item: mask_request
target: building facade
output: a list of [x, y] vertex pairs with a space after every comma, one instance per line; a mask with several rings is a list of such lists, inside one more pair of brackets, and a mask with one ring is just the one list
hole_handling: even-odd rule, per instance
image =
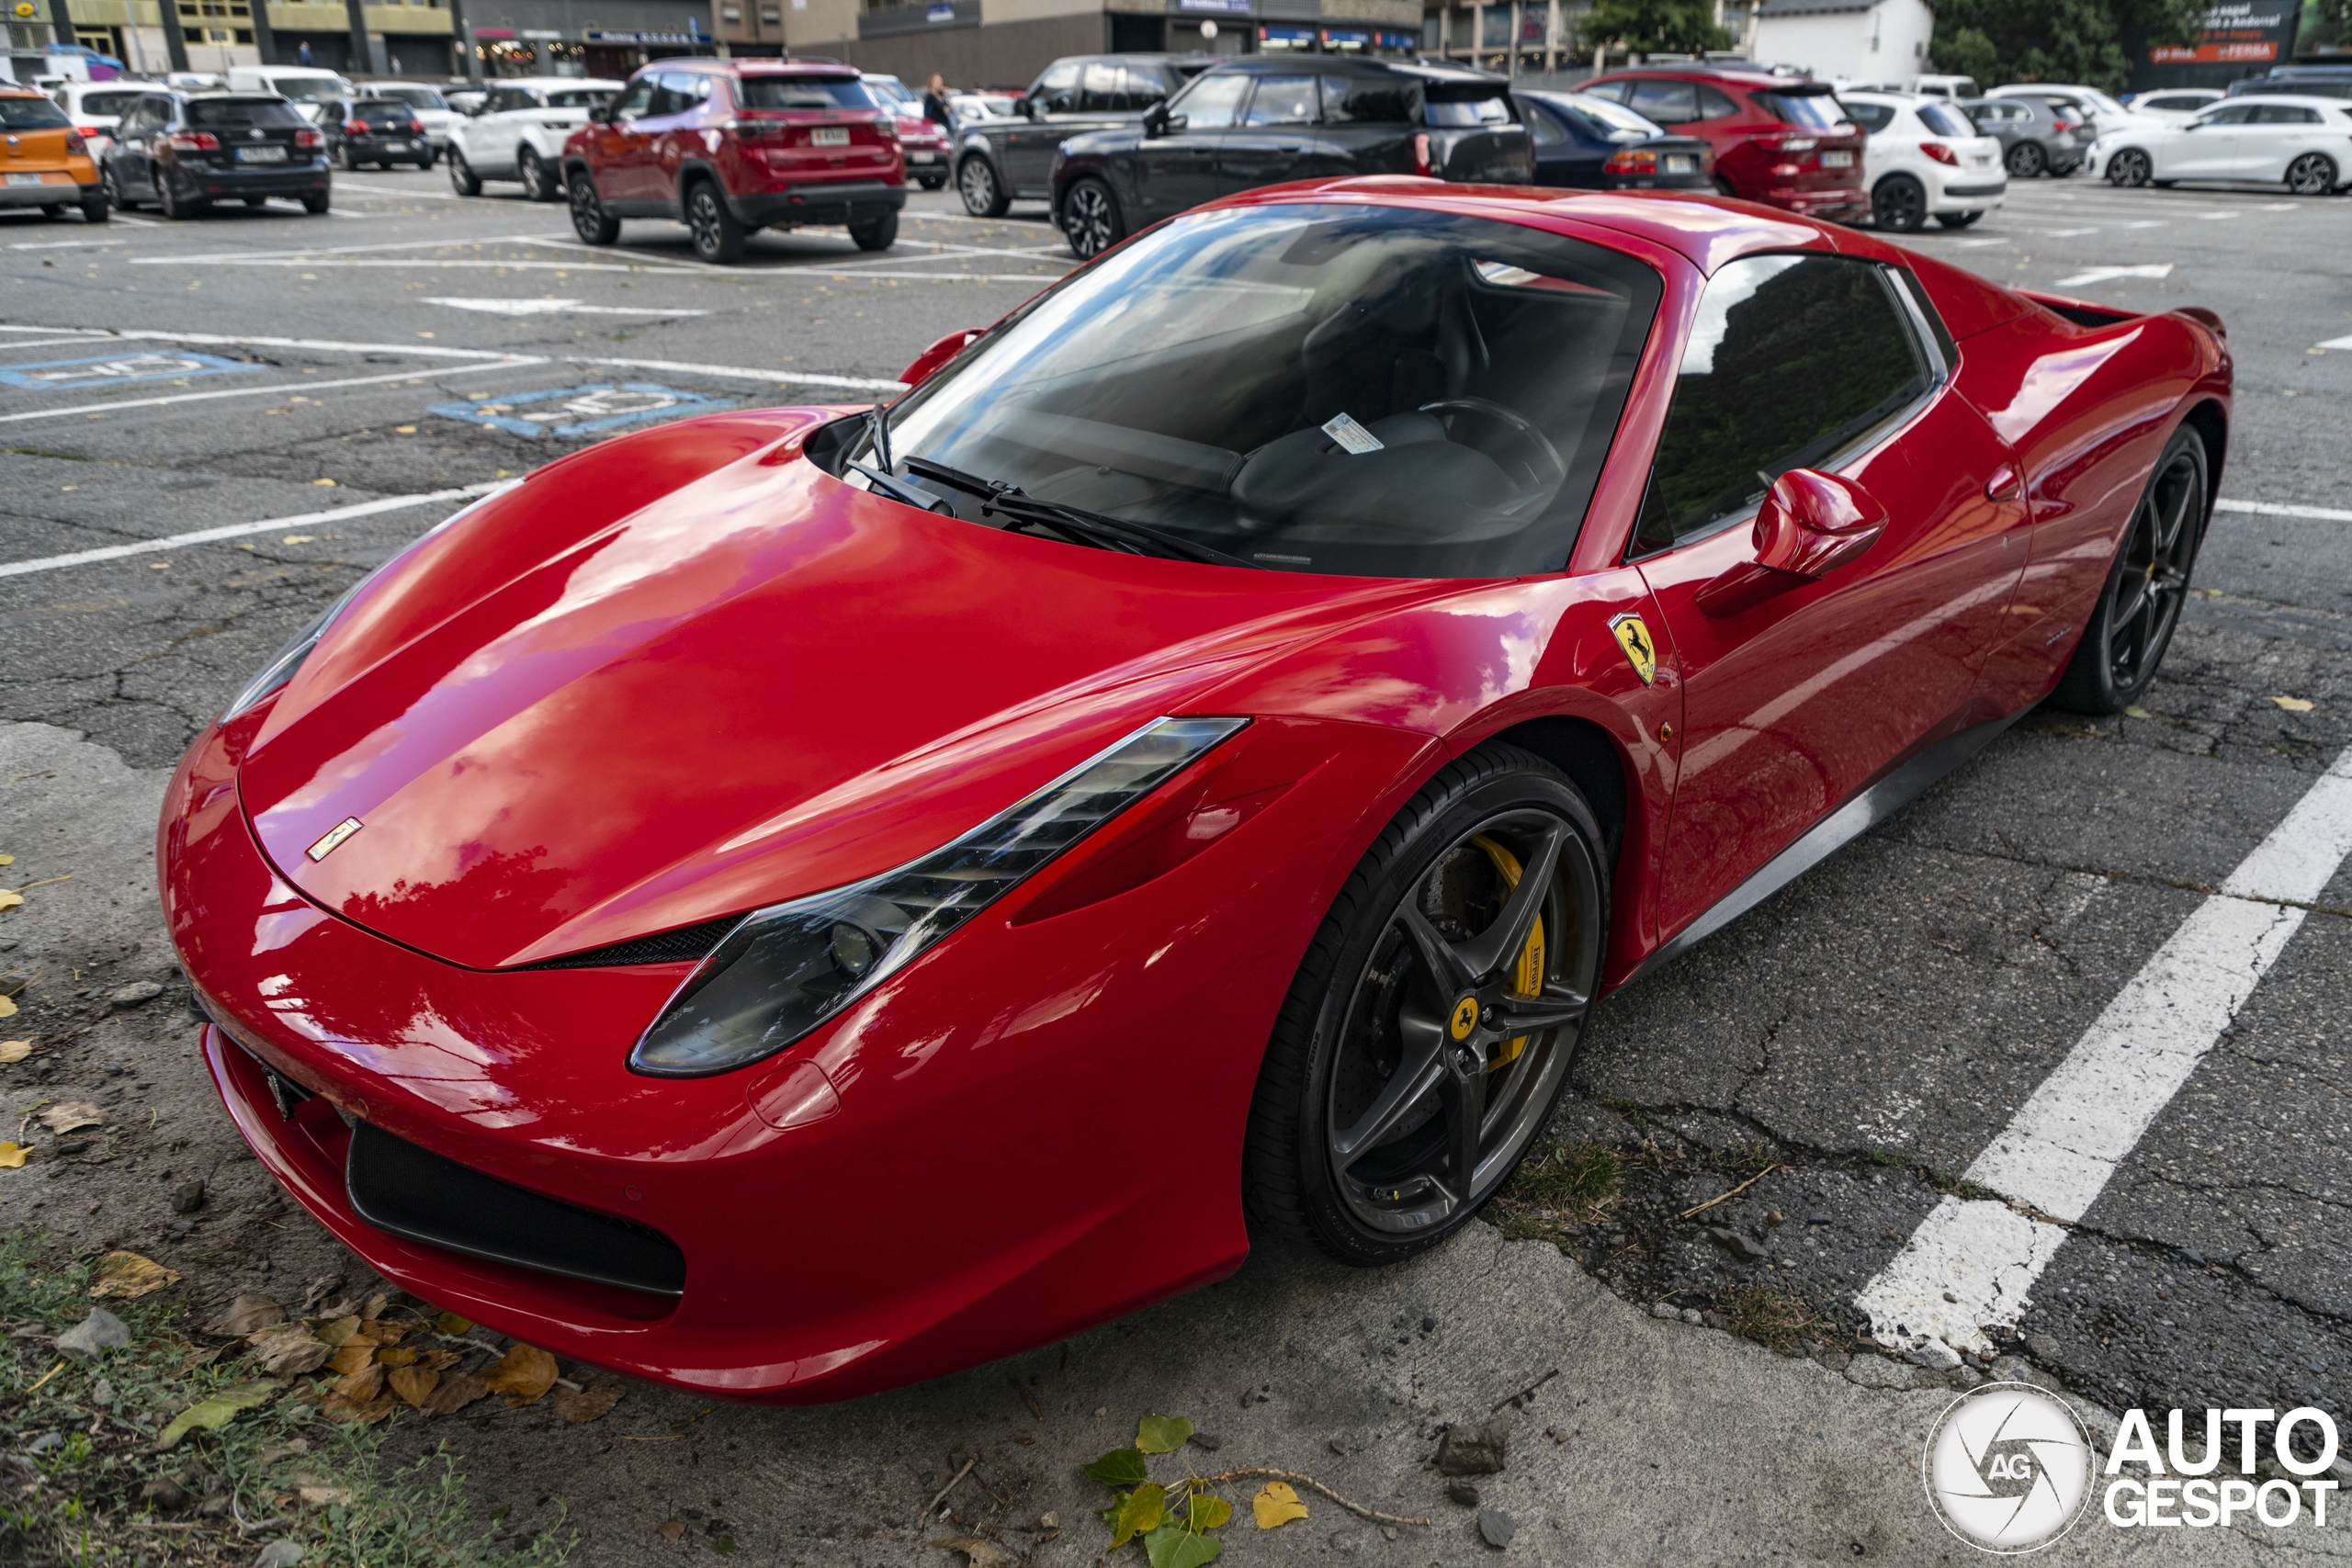
[[1422, 18], [1422, 51], [1430, 56], [1518, 76], [1550, 76], [1592, 62], [1582, 59], [1585, 14], [1589, 10], [1589, 0], [1500, 0], [1497, 3], [1429, 6]]

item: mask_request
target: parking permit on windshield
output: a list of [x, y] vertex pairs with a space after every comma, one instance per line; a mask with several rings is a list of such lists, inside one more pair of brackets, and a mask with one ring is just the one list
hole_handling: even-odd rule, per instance
[[1347, 413], [1341, 412], [1319, 427], [1351, 455], [1363, 455], [1385, 448], [1384, 444]]

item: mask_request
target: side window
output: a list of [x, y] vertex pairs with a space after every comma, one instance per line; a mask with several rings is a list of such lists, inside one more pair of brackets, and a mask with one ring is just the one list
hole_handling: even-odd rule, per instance
[[1626, 104], [1629, 89], [1634, 84], [1621, 80], [1585, 86], [1579, 90], [1589, 95], [1622, 105]]
[[1662, 548], [1704, 534], [1753, 510], [1778, 475], [1793, 468], [1827, 466], [1877, 432], [1933, 388], [1931, 367], [1887, 269], [1868, 262], [1814, 254], [1747, 257], [1725, 265], [1709, 281], [1685, 348], [1635, 542], [1637, 552]]
[[2266, 105], [2257, 107], [2250, 123], [2258, 124], [2287, 124], [2308, 125], [2321, 123], [2321, 117], [2316, 110], [2295, 106], [2278, 105]]
[[1317, 111], [1317, 79], [1311, 75], [1261, 75], [1244, 123], [1254, 126], [1281, 126], [1314, 124]]
[[1874, 132], [1885, 130], [1894, 118], [1894, 111], [1891, 106], [1877, 104], [1848, 102], [1840, 104], [1846, 115], [1869, 131]]
[[1322, 112], [1325, 123], [1409, 123], [1417, 118], [1409, 82], [1388, 76], [1365, 77], [1333, 74], [1321, 77]]
[[1698, 118], [1709, 120], [1734, 116], [1739, 112], [1738, 107], [1730, 97], [1712, 87], [1701, 85], [1697, 87], [1698, 104]]
[[1090, 62], [1082, 67], [1078, 105], [1079, 112], [1091, 113], [1110, 112], [1124, 108], [1125, 85], [1124, 72], [1115, 62]]
[[2220, 125], [2237, 125], [2248, 123], [2258, 106], [2250, 102], [2229, 105], [2207, 114], [2192, 123], [2199, 126]]
[[1669, 80], [1641, 80], [1634, 84], [1627, 107], [1662, 127], [1689, 123], [1698, 118], [1696, 94], [1692, 83]]
[[1541, 147], [1557, 146], [1568, 139], [1566, 130], [1550, 110], [1528, 101], [1521, 100], [1517, 102], [1522, 118], [1535, 145]]
[[1080, 65], [1075, 62], [1063, 62], [1052, 66], [1038, 80], [1030, 96], [1039, 112], [1058, 114], [1077, 112], [1080, 96]]
[[[632, 121], [648, 116], [655, 88], [655, 79], [646, 75], [632, 82], [615, 102], [612, 116], [615, 121]], [[494, 96], [492, 103], [496, 106], [497, 100]]]
[[1236, 123], [1238, 108], [1252, 78], [1239, 72], [1226, 73], [1213, 72], [1196, 79], [1183, 93], [1170, 102], [1170, 113], [1185, 116], [1187, 131], [1231, 128]]
[[697, 73], [664, 72], [660, 74], [652, 105], [649, 112], [651, 117], [673, 116], [689, 112], [699, 105], [708, 95], [708, 79]]

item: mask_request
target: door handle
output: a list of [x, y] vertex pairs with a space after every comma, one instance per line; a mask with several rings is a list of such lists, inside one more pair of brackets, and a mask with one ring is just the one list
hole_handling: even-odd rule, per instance
[[2007, 463], [1996, 468], [1984, 484], [1984, 492], [1987, 500], [1996, 502], [2014, 502], [2021, 499], [2021, 482], [2016, 470]]

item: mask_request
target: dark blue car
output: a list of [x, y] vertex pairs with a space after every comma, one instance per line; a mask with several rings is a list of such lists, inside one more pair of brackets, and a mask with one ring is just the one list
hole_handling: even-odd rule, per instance
[[1533, 141], [1537, 185], [1593, 189], [1668, 188], [1713, 190], [1713, 149], [1704, 139], [1670, 134], [1623, 106], [1582, 94], [1521, 90], [1511, 95]]

